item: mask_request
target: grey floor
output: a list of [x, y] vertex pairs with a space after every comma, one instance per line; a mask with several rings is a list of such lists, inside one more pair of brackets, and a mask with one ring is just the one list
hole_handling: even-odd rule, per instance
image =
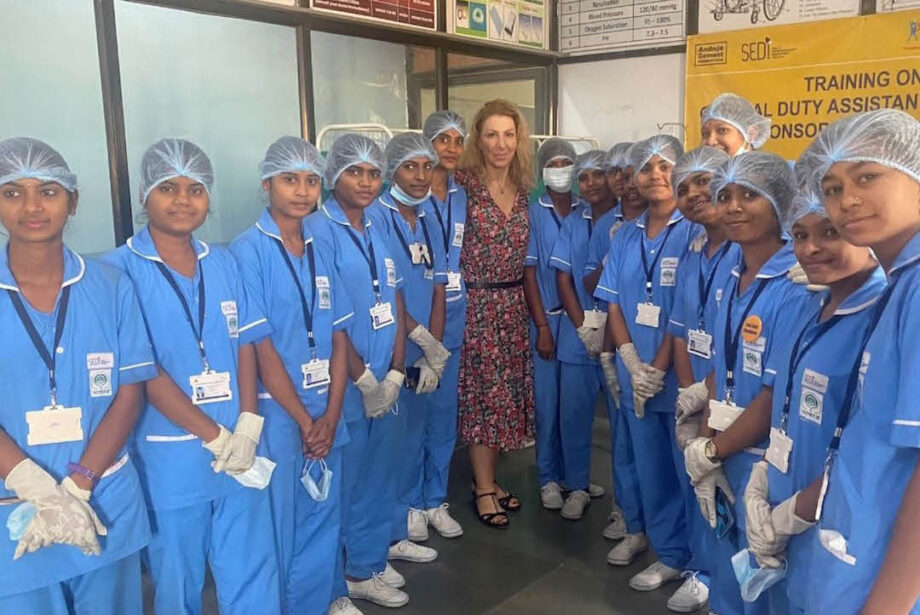
[[[499, 474], [502, 485], [520, 495], [524, 506], [521, 512], [512, 516], [510, 529], [503, 531], [490, 530], [476, 520], [470, 502], [470, 468], [466, 449], [458, 449], [454, 457], [449, 498], [452, 513], [465, 529], [464, 537], [452, 540], [442, 539], [434, 533], [426, 545], [438, 550], [439, 558], [431, 564], [395, 563], [395, 567], [406, 577], [410, 603], [402, 609], [390, 610], [355, 601], [366, 615], [620, 615], [669, 613], [665, 601], [680, 586], [677, 581], [653, 592], [641, 593], [628, 588], [628, 578], [655, 560], [651, 552], [641, 556], [630, 567], [618, 568], [606, 564], [606, 552], [616, 544], [601, 537], [610, 507], [609, 489], [611, 485], [609, 427], [606, 417], [599, 414], [595, 423], [592, 469], [592, 481], [607, 488], [609, 495], [593, 501], [582, 521], [570, 522], [540, 507], [533, 447], [502, 457]], [[212, 584], [205, 591], [205, 614], [217, 614]], [[148, 613], [152, 613], [148, 592]]]

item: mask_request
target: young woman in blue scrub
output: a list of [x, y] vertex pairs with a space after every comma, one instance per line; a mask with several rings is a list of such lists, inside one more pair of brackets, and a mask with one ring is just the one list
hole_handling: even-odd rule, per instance
[[409, 595], [400, 590], [406, 580], [387, 563], [397, 485], [397, 462], [402, 441], [394, 408], [405, 378], [405, 317], [401, 293], [396, 292], [403, 282], [389, 248], [385, 230], [365, 214], [381, 190], [386, 163], [382, 151], [372, 140], [356, 134], [347, 134], [337, 139], [328, 153], [324, 181], [333, 194], [306, 220], [318, 253], [333, 266], [354, 310], [348, 333], [351, 342], [348, 361], [349, 382], [346, 388], [343, 415], [350, 441], [343, 447], [341, 536], [329, 615], [360, 615], [360, 611], [351, 603], [351, 598], [368, 600], [389, 608], [407, 604]]
[[156, 376], [153, 356], [130, 280], [110, 267], [80, 257], [62, 242], [65, 226], [78, 207], [77, 179], [59, 153], [43, 142], [28, 137], [0, 140], [0, 219], [9, 239], [0, 252], [0, 359], [5, 367], [0, 372], [5, 401], [0, 410], [0, 521], [9, 538], [0, 541], [0, 612], [52, 615], [140, 615], [143, 610], [139, 552], [150, 539], [150, 530], [137, 470], [124, 447], [140, 411], [144, 381]]
[[809, 185], [820, 191], [833, 227], [851, 244], [870, 247], [887, 273], [889, 286], [878, 302], [862, 340], [853, 337], [852, 344], [863, 346], [851, 376], [852, 406], [844, 405], [830, 447], [822, 489], [827, 491], [817, 507], [819, 523], [807, 585], [806, 612], [841, 614], [920, 613], [920, 571], [916, 564], [920, 535], [916, 530], [920, 516], [920, 471], [918, 467], [918, 426], [920, 422], [917, 400], [918, 321], [920, 314], [920, 186], [920, 122], [901, 111], [883, 110], [850, 117], [828, 126], [803, 155], [799, 163], [809, 168]]
[[[712, 578], [710, 598], [721, 605], [719, 614], [765, 613], [768, 605], [765, 596], [755, 602], [742, 603], [739, 585], [732, 568], [731, 554], [746, 547], [742, 494], [754, 463], [763, 455], [765, 426], [769, 424], [770, 398], [763, 386], [772, 382], [771, 361], [777, 346], [798, 322], [810, 294], [787, 278], [788, 270], [796, 263], [791, 244], [785, 241], [778, 212], [787, 208], [796, 191], [792, 171], [785, 160], [770, 153], [750, 152], [729, 160], [715, 171], [711, 184], [717, 208], [722, 211], [727, 237], [742, 248], [722, 295], [712, 333], [713, 364], [707, 383], [710, 401], [704, 411], [698, 438], [691, 440], [684, 451], [686, 470], [691, 479], [703, 517], [730, 547], [718, 544], [710, 552], [709, 567]], [[735, 527], [722, 529], [717, 520], [720, 505], [732, 510]]]
[[[135, 433], [135, 443], [155, 534], [147, 550], [147, 563], [154, 584], [156, 612], [200, 614], [206, 565], [213, 571], [221, 613], [280, 612], [278, 570], [270, 520], [270, 502], [266, 490], [273, 463], [256, 457], [263, 420], [258, 414], [255, 343], [271, 332], [267, 320], [247, 297], [236, 261], [229, 252], [198, 240], [191, 234], [206, 221], [214, 175], [208, 157], [196, 144], [180, 139], [161, 139], [145, 151], [141, 163], [140, 199], [149, 223], [123, 246], [103, 258], [126, 272], [133, 282], [156, 355], [159, 375], [146, 384], [147, 405]], [[236, 425], [232, 434], [226, 425]]]
[[231, 242], [230, 249], [238, 261], [243, 284], [251, 300], [259, 305], [272, 327], [272, 335], [256, 344], [260, 383], [259, 410], [265, 421], [259, 452], [277, 464], [269, 487], [284, 613], [308, 613], [325, 615], [331, 600], [335, 561], [340, 537], [342, 448], [349, 440], [341, 415], [347, 377], [348, 340], [345, 331], [353, 314], [350, 301], [335, 270], [318, 251], [303, 219], [314, 210], [320, 197], [325, 162], [315, 147], [300, 138], [288, 136], [276, 140], [268, 149], [260, 166], [262, 186], [269, 202], [256, 223]]
[[719, 149], [732, 156], [761, 148], [770, 137], [771, 119], [760, 114], [754, 106], [747, 99], [731, 93], [722, 93], [701, 111], [701, 144]]
[[442, 343], [451, 353], [439, 382], [440, 386], [430, 394], [428, 423], [425, 440], [424, 475], [422, 504], [428, 524], [443, 537], [450, 538], [462, 535], [462, 530], [450, 514], [446, 501], [451, 461], [457, 438], [458, 386], [460, 357], [466, 314], [466, 286], [461, 274], [460, 258], [466, 221], [467, 196], [465, 190], [452, 178], [463, 152], [466, 128], [463, 118], [457, 113], [442, 109], [430, 115], [424, 123], [423, 133], [438, 155], [438, 165], [433, 169], [431, 185], [431, 203], [437, 225], [434, 241], [441, 242], [444, 247], [447, 270], [445, 321]]
[[[430, 405], [431, 393], [436, 390], [451, 355], [441, 342], [445, 330], [447, 268], [443, 244], [437, 241], [439, 229], [431, 201], [430, 183], [437, 156], [428, 140], [418, 133], [403, 133], [392, 138], [385, 149], [389, 187], [368, 210], [367, 214], [373, 224], [385, 230], [389, 249], [404, 280], [401, 291], [406, 309], [408, 340], [406, 348], [406, 365], [418, 370], [417, 381], [402, 390], [399, 397], [400, 411], [398, 418], [403, 442], [399, 458], [397, 502], [394, 512], [393, 544], [389, 559], [400, 559], [419, 563], [435, 560], [437, 552], [414, 543], [428, 540], [428, 521], [424, 510], [425, 460], [433, 446], [442, 443], [430, 441], [431, 429], [438, 422]], [[454, 521], [447, 533], [453, 538], [462, 534], [462, 528]], [[449, 450], [438, 453], [449, 458]], [[449, 515], [444, 521], [447, 528]]]
[[[677, 209], [671, 178], [672, 166], [683, 152], [681, 144], [672, 137], [659, 135], [632, 145], [627, 155], [640, 193], [649, 204], [647, 211], [633, 222], [622, 227], [614, 236], [595, 296], [608, 302], [608, 328], [617, 347], [621, 408], [626, 416], [627, 429], [636, 455], [636, 468], [646, 528], [659, 560], [630, 579], [630, 586], [639, 591], [651, 591], [679, 577], [689, 558], [684, 510], [677, 475], [678, 450], [674, 441], [673, 409], [677, 391], [676, 379], [671, 368], [671, 345], [665, 338], [667, 321], [674, 301], [678, 266], [687, 253], [691, 238], [698, 230]], [[648, 547], [648, 540], [627, 544], [625, 540], [611, 551], [607, 563], [627, 566], [637, 554]]]

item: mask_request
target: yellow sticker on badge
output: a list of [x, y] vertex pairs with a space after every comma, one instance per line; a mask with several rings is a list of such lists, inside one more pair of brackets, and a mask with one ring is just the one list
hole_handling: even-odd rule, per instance
[[749, 343], [753, 343], [761, 336], [763, 325], [761, 318], [755, 315], [750, 315], [744, 322], [742, 328], [742, 336], [744, 340]]

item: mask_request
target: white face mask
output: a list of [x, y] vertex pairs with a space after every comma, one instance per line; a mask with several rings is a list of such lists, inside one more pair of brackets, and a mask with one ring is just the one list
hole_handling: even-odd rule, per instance
[[240, 474], [235, 474], [231, 476], [245, 487], [257, 489], [261, 490], [268, 486], [272, 475], [276, 465], [273, 461], [264, 457], [256, 456], [253, 465], [247, 470]]
[[543, 169], [542, 172], [543, 181], [546, 187], [558, 193], [565, 193], [570, 191], [574, 180], [574, 164], [569, 166], [557, 168], [549, 167]]

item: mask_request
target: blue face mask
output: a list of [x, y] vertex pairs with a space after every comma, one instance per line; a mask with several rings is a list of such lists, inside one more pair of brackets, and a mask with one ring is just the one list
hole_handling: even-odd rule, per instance
[[7, 520], [7, 527], [9, 532], [10, 540], [15, 541], [19, 541], [22, 537], [26, 529], [34, 517], [37, 511], [34, 505], [28, 502], [24, 502], [15, 508], [11, 513]]
[[256, 456], [253, 465], [243, 473], [232, 475], [239, 483], [248, 488], [263, 489], [268, 486], [273, 472], [276, 466], [276, 463], [265, 457]]
[[781, 568], [759, 567], [750, 551], [746, 549], [735, 554], [732, 558], [732, 564], [735, 575], [740, 585], [742, 598], [746, 602], [755, 602], [763, 592], [786, 577], [787, 565], [785, 560]]
[[310, 473], [317, 461], [312, 460], [305, 465], [303, 471], [301, 481], [309, 495], [315, 502], [323, 502], [328, 498], [332, 483], [333, 473], [328, 467], [324, 460], [319, 460], [320, 476], [317, 482]]
[[430, 188], [426, 195], [420, 198], [416, 198], [409, 195], [402, 190], [395, 181], [390, 185], [389, 193], [392, 197], [404, 205], [417, 206], [427, 201], [431, 196]]

